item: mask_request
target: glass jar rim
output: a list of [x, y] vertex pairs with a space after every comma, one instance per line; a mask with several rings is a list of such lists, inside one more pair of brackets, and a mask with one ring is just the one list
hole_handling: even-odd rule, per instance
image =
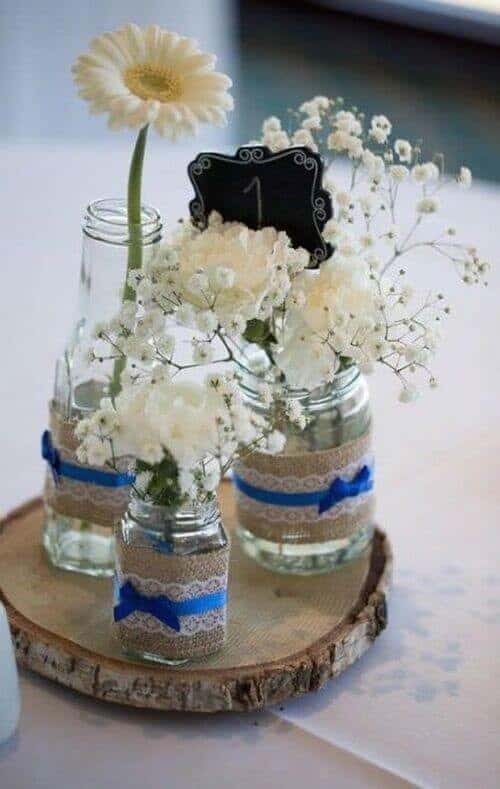
[[143, 499], [139, 495], [132, 494], [129, 500], [128, 509], [128, 515], [141, 526], [151, 531], [162, 531], [167, 523], [175, 522], [178, 529], [188, 530], [198, 526], [217, 522], [221, 516], [216, 496], [203, 504], [196, 505], [189, 502], [183, 503], [176, 506], [159, 505]]
[[[326, 382], [312, 390], [285, 387], [285, 397], [290, 400], [308, 401], [309, 405], [319, 405], [325, 402], [340, 399], [348, 393], [362, 378], [361, 372], [355, 363], [335, 373], [331, 382]], [[240, 383], [240, 388], [244, 394], [252, 400], [260, 401], [262, 399], [257, 385], [266, 381], [256, 376], [250, 379], [250, 375], [244, 375]]]
[[126, 199], [118, 198], [103, 198], [90, 202], [86, 209], [83, 221], [83, 231], [85, 235], [101, 242], [125, 246], [131, 243], [130, 234], [131, 228], [135, 228], [140, 231], [141, 245], [146, 246], [160, 241], [163, 226], [159, 212], [153, 207], [146, 205], [141, 205], [141, 222], [129, 225]]

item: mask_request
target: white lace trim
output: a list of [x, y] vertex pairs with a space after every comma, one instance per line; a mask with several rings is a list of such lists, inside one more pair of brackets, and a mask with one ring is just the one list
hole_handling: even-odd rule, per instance
[[151, 578], [144, 578], [132, 573], [123, 573], [117, 574], [119, 580], [120, 586], [130, 581], [134, 587], [139, 593], [152, 597], [161, 595], [166, 596], [173, 601], [182, 601], [221, 591], [227, 588], [227, 576], [224, 574], [217, 576], [213, 576], [205, 580], [194, 580], [184, 584], [168, 582], [163, 583], [157, 579]]
[[50, 471], [48, 471], [47, 486], [47, 495], [50, 502], [56, 503], [59, 497], [71, 498], [75, 502], [87, 504], [92, 507], [98, 506], [104, 508], [108, 508], [112, 510], [125, 510], [130, 492], [129, 486], [125, 486], [117, 488], [108, 488], [103, 486], [86, 483], [64, 477], [60, 477], [58, 485], [55, 485]]
[[236, 473], [247, 483], [266, 490], [290, 493], [315, 492], [329, 487], [334, 478], [340, 477], [346, 481], [351, 481], [364, 465], [372, 466], [374, 461], [373, 454], [369, 453], [339, 469], [330, 469], [326, 474], [316, 474], [302, 477], [294, 476], [279, 476], [271, 474], [265, 474], [241, 463], [235, 465]]
[[[175, 631], [150, 614], [135, 611], [119, 623], [131, 629], [141, 629], [151, 634], [156, 633], [173, 638], [184, 636], [192, 636], [201, 632], [208, 632], [221, 626], [226, 627], [227, 605], [200, 614], [179, 616], [180, 631]], [[151, 597], [165, 595], [175, 601], [185, 600], [220, 591], [227, 588], [227, 575], [214, 576], [204, 581], [192, 581], [186, 584], [174, 583], [163, 583], [155, 579], [145, 579], [133, 573], [122, 574], [118, 572], [117, 579], [119, 587], [129, 580], [138, 592]]]
[[285, 507], [267, 504], [248, 497], [238, 490], [237, 495], [237, 501], [239, 509], [264, 521], [290, 524], [318, 522], [326, 520], [330, 521], [335, 520], [344, 515], [355, 513], [368, 500], [374, 495], [371, 491], [359, 494], [355, 497], [347, 498], [335, 505], [324, 513], [319, 514], [317, 505], [302, 507]]
[[193, 636], [201, 632], [208, 632], [222, 626], [225, 627], [226, 621], [226, 607], [212, 610], [202, 615], [194, 615], [179, 617], [179, 622], [181, 627], [180, 631], [176, 631], [164, 624], [152, 615], [139, 612], [134, 612], [120, 622], [120, 625], [133, 629], [139, 629], [147, 632], [151, 634], [157, 633], [172, 639], [189, 636]]

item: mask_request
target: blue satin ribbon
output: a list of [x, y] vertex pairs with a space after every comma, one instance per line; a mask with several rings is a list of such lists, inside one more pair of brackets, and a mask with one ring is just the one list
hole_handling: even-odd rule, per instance
[[263, 503], [277, 506], [290, 507], [298, 507], [317, 506], [320, 514], [329, 510], [336, 504], [347, 498], [356, 496], [372, 489], [374, 484], [373, 475], [373, 470], [369, 465], [364, 465], [352, 480], [348, 481], [336, 477], [326, 490], [300, 493], [291, 493], [276, 491], [271, 491], [251, 485], [235, 473], [233, 477], [236, 487], [248, 497]]
[[58, 450], [54, 447], [50, 431], [46, 430], [42, 433], [41, 446], [41, 452], [43, 459], [47, 461], [52, 471], [55, 484], [58, 484], [60, 477], [66, 477], [80, 482], [93, 484], [105, 487], [121, 487], [131, 485], [135, 480], [135, 476], [126, 472], [122, 473], [111, 471], [104, 471], [81, 466], [63, 461]]
[[152, 615], [163, 623], [177, 632], [181, 629], [179, 617], [188, 615], [203, 614], [211, 610], [225, 606], [227, 602], [227, 589], [221, 591], [182, 601], [172, 601], [166, 596], [149, 597], [138, 592], [131, 582], [127, 582], [118, 589], [118, 602], [114, 609], [114, 621], [120, 621], [136, 611]]
[[374, 482], [372, 469], [368, 465], [364, 465], [352, 480], [348, 481], [338, 478], [334, 479], [327, 490], [322, 496], [318, 503], [318, 510], [320, 514], [329, 510], [336, 504], [347, 498], [354, 497], [362, 493], [370, 491], [373, 487]]

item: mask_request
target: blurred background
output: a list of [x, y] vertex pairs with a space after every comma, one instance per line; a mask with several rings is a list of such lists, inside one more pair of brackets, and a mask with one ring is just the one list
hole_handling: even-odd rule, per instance
[[156, 22], [198, 39], [203, 48], [218, 53], [220, 69], [233, 75], [237, 107], [227, 132], [204, 133], [199, 148], [210, 144], [233, 145], [256, 136], [262, 119], [271, 113], [282, 114], [314, 93], [342, 96], [368, 113], [382, 112], [398, 120], [398, 134], [415, 140], [423, 128], [431, 151], [445, 150], [450, 171], [467, 161], [476, 176], [495, 181], [500, 180], [500, 104], [498, 100], [500, 79], [500, 0], [322, 0], [318, 2], [280, 2], [269, 0], [147, 0], [90, 0], [86, 3], [39, 0], [1, 1], [0, 94], [3, 109], [0, 136], [6, 141], [96, 141], [115, 146], [130, 144], [127, 133], [108, 135], [104, 120], [89, 120], [85, 104], [77, 99], [68, 68], [93, 36], [131, 20], [141, 24]]

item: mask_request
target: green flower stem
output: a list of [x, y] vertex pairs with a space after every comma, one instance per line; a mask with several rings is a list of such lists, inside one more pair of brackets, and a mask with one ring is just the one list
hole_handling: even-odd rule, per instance
[[[148, 129], [148, 124], [139, 131], [132, 157], [129, 172], [127, 202], [127, 214], [129, 237], [127, 270], [122, 299], [123, 302], [135, 301], [135, 292], [128, 282], [130, 271], [142, 268], [142, 248], [141, 197], [142, 178], [145, 149]], [[120, 377], [126, 365], [126, 357], [115, 360], [112, 379], [110, 386], [110, 395], [113, 400], [119, 393], [121, 389]]]

